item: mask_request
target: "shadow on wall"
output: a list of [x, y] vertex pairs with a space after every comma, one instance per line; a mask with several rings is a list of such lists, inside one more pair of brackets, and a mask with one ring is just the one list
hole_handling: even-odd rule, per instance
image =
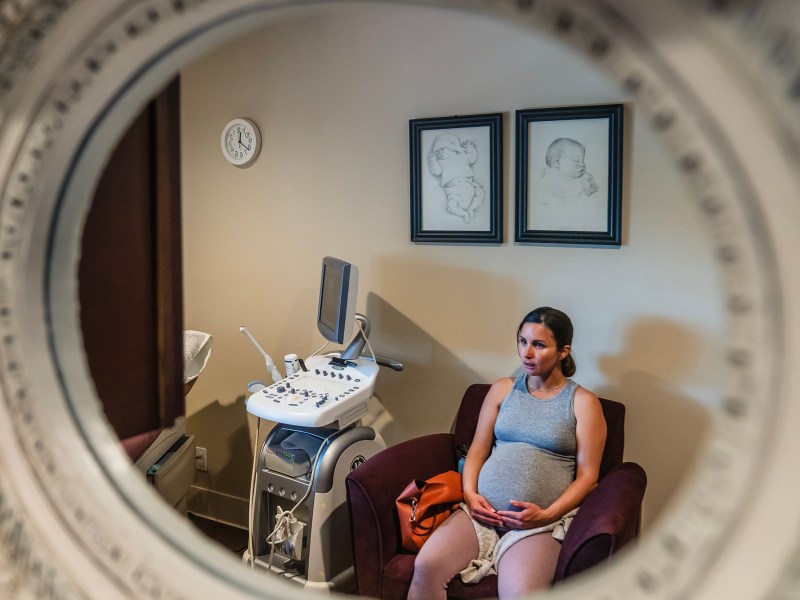
[[[382, 368], [375, 389], [384, 411], [381, 422], [388, 421], [382, 435], [389, 445], [425, 434], [450, 430], [464, 392], [471, 383], [491, 382], [516, 366], [513, 338], [520, 314], [525, 314], [527, 305], [531, 300], [515, 279], [476, 264], [468, 267], [384, 255], [379, 257], [372, 271], [372, 287], [381, 292], [367, 294], [367, 312], [372, 324], [371, 342], [376, 353], [396, 358], [406, 366], [401, 373]], [[497, 332], [508, 332], [507, 337]]]
[[610, 384], [594, 391], [601, 396], [623, 402], [626, 406], [626, 438], [625, 459], [640, 463], [648, 475], [648, 487], [643, 510], [643, 523], [645, 527], [653, 523], [679, 488], [685, 483], [710, 433], [711, 417], [708, 407], [680, 392], [680, 387], [694, 378], [693, 369], [698, 360], [696, 349], [705, 347], [699, 342], [700, 334], [673, 322], [661, 319], [648, 319], [634, 323], [627, 332], [620, 354], [601, 356], [598, 360], [598, 366]]
[[[208, 472], [196, 471], [194, 485], [209, 490], [227, 490], [246, 498], [250, 483], [249, 479], [250, 469], [240, 467], [243, 460], [249, 464], [252, 460], [252, 450], [246, 411], [244, 407], [244, 396], [224, 406], [218, 399], [187, 417], [187, 430], [192, 432], [198, 440], [208, 439], [220, 440], [214, 447], [214, 452], [209, 454], [209, 468]], [[217, 511], [200, 513], [218, 515]]]
[[371, 409], [369, 417], [363, 423], [375, 428], [389, 445], [422, 435], [450, 431], [464, 391], [470, 384], [481, 381], [481, 377], [441, 344], [393, 306], [375, 294], [370, 292], [367, 299], [367, 309], [372, 327], [371, 343], [376, 354], [394, 358], [405, 366], [401, 373], [382, 367], [376, 385], [376, 395], [379, 400]]

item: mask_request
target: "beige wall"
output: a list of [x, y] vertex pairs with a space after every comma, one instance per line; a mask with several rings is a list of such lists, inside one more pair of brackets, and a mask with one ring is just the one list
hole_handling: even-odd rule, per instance
[[[513, 334], [520, 318], [532, 307], [551, 304], [570, 313], [575, 325], [576, 379], [588, 388], [628, 406], [626, 459], [642, 463], [649, 475], [644, 524], [652, 523], [681, 484], [709, 426], [706, 408], [716, 404], [724, 325], [719, 275], [698, 217], [672, 159], [621, 88], [572, 51], [508, 25], [465, 14], [431, 9], [363, 4], [326, 14], [298, 16], [269, 26], [219, 49], [183, 71], [183, 170], [186, 327], [212, 332], [215, 346], [207, 369], [188, 398], [189, 429], [208, 450], [209, 473], [199, 473], [194, 484], [235, 502], [240, 515], [248, 490], [255, 424], [241, 402], [249, 380], [268, 379], [260, 356], [238, 329], [245, 324], [277, 362], [288, 352], [307, 355], [323, 343], [314, 323], [321, 257], [331, 255], [355, 262], [360, 270], [358, 309], [370, 316], [374, 351], [400, 359], [407, 367], [402, 374], [383, 370], [376, 385], [383, 412], [375, 421], [389, 444], [434, 431], [448, 430], [465, 385], [512, 374], [518, 365]], [[517, 245], [513, 241], [514, 110], [523, 108], [625, 102], [624, 242], [621, 248]], [[500, 246], [419, 245], [409, 242], [408, 119], [491, 112], [505, 112], [505, 243]], [[239, 115], [255, 119], [265, 142], [259, 162], [244, 171], [228, 165], [220, 153], [219, 137], [224, 123]]]

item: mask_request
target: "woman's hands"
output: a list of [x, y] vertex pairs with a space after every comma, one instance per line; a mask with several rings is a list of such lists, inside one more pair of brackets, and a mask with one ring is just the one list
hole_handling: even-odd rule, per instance
[[496, 516], [500, 517], [503, 527], [510, 529], [530, 529], [547, 525], [557, 520], [557, 517], [551, 514], [547, 509], [543, 509], [533, 503], [511, 500], [509, 504], [519, 510], [510, 510], [496, 511]]
[[525, 530], [543, 526], [554, 522], [558, 519], [546, 509], [541, 508], [533, 503], [511, 500], [509, 504], [517, 510], [496, 511], [483, 496], [477, 493], [469, 492], [464, 497], [465, 503], [469, 506], [470, 514], [475, 520], [492, 527], [501, 527], [507, 529]]
[[497, 512], [481, 494], [467, 492], [464, 497], [465, 502], [469, 507], [471, 516], [476, 520], [486, 525], [493, 527], [501, 527], [503, 523]]

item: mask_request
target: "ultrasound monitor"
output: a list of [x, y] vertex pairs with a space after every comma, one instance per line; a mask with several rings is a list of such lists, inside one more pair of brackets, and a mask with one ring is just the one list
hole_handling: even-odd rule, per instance
[[354, 265], [339, 259], [326, 256], [323, 260], [320, 288], [317, 324], [319, 332], [328, 340], [338, 344], [343, 344], [350, 339], [354, 326], [358, 276], [358, 268]]

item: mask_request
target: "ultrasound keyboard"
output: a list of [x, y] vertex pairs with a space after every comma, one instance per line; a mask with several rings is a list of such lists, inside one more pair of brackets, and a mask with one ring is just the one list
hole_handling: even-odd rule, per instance
[[269, 386], [250, 396], [247, 402], [247, 411], [256, 416], [276, 422], [307, 427], [336, 426], [343, 428], [367, 413], [367, 403], [373, 393], [379, 365], [366, 359], [344, 360], [337, 357], [313, 356], [306, 361], [306, 371], [299, 372]]

